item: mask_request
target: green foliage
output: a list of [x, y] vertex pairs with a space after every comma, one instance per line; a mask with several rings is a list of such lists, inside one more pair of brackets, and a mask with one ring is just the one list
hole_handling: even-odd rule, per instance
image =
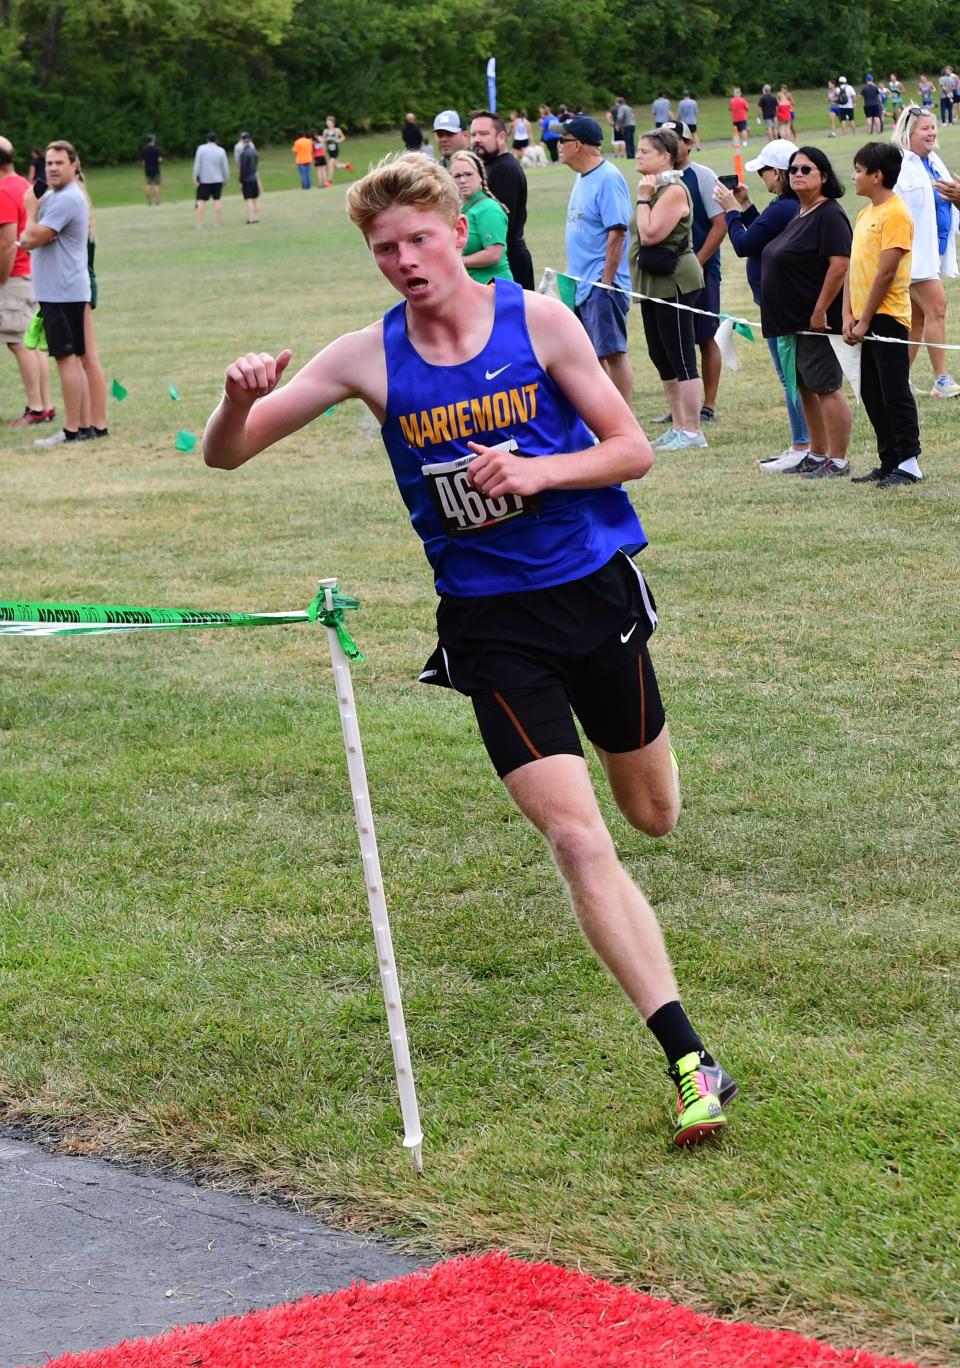
[[398, 124], [409, 108], [425, 120], [440, 107], [468, 109], [486, 106], [485, 62], [492, 52], [497, 56], [500, 109], [565, 101], [596, 108], [618, 92], [642, 107], [662, 84], [674, 94], [687, 87], [703, 95], [739, 84], [755, 90], [764, 81], [819, 85], [842, 69], [855, 81], [867, 67], [913, 73], [925, 65], [934, 71], [960, 42], [960, 16], [943, 1], [906, 9], [894, 0], [836, 0], [826, 9], [744, 9], [732, 0], [696, 0], [684, 7], [657, 0], [641, 8], [630, 0], [590, 0], [576, 11], [559, 9], [551, 0], [528, 0], [521, 13], [493, 10], [475, 0], [251, 0], [239, 11], [187, 0], [3, 0], [0, 39], [0, 124], [17, 145], [24, 146], [55, 136], [70, 136], [89, 162], [117, 162], [135, 157], [147, 130], [156, 131], [168, 153], [189, 152], [211, 127], [228, 140], [249, 123], [261, 143], [283, 137], [335, 110], [342, 126], [357, 129]]

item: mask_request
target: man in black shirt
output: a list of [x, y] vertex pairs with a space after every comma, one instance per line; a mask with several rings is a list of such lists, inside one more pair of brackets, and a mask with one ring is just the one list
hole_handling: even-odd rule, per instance
[[758, 105], [767, 135], [768, 141], [774, 141], [778, 136], [776, 129], [776, 118], [777, 100], [769, 84], [764, 84], [759, 98]]
[[246, 223], [253, 224], [260, 222], [259, 211], [260, 181], [258, 169], [259, 157], [250, 134], [245, 132], [241, 136], [241, 148], [238, 160], [238, 170], [241, 189], [246, 211]]
[[508, 211], [508, 219], [506, 249], [508, 262], [513, 277], [523, 288], [531, 291], [535, 289], [533, 264], [523, 236], [526, 219], [527, 189], [526, 176], [520, 164], [507, 149], [507, 136], [505, 123], [498, 114], [484, 111], [473, 115], [471, 126], [472, 151], [484, 162], [489, 189]]
[[163, 158], [157, 145], [156, 136], [150, 133], [147, 137], [146, 143], [141, 152], [141, 159], [144, 169], [146, 181], [146, 201], [148, 206], [160, 203], [160, 184], [161, 180], [160, 169]]
[[401, 130], [402, 138], [407, 152], [415, 152], [420, 151], [425, 140], [421, 131], [416, 122], [416, 118], [413, 112], [408, 112]]

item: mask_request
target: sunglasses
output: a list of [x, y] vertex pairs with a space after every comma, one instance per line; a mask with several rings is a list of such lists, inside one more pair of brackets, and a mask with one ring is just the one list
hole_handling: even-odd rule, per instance
[[809, 175], [814, 173], [818, 169], [813, 166], [808, 164], [802, 165], [792, 165], [789, 169], [789, 176], [800, 175]]
[[563, 143], [567, 143], [578, 142], [579, 139], [569, 136], [563, 136], [559, 138], [559, 142]]

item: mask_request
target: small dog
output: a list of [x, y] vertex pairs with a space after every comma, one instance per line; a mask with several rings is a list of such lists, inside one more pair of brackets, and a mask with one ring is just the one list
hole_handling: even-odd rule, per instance
[[522, 150], [521, 161], [522, 167], [545, 167], [548, 163], [547, 156], [542, 146], [538, 144], [531, 144]]

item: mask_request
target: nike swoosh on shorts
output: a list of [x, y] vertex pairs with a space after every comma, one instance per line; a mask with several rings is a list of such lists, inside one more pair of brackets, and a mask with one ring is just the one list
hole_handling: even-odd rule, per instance
[[620, 638], [622, 644], [626, 644], [636, 629], [637, 625], [636, 621], [626, 634], [621, 631]]

